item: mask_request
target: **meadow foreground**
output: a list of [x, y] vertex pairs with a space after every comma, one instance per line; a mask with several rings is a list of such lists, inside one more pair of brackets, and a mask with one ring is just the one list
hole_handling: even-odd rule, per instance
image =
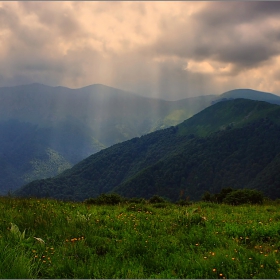
[[280, 238], [280, 220], [279, 205], [273, 202], [258, 206], [247, 205], [235, 206], [201, 202], [186, 206], [165, 203], [147, 204], [126, 203], [115, 206], [102, 206], [43, 199], [21, 199], [0, 197], [0, 274], [1, 278], [140, 278], [219, 278], [223, 279], [234, 278], [280, 278]]

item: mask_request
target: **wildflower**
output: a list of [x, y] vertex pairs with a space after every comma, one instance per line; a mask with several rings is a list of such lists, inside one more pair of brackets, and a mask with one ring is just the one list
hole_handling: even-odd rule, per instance
[[265, 265], [260, 265], [261, 268], [265, 267], [263, 266]]
[[219, 276], [223, 276], [222, 272], [221, 274], [220, 272]]
[[235, 260], [235, 258], [232, 258], [232, 260]]
[[212, 271], [215, 272], [216, 272], [216, 269], [214, 267]]
[[212, 255], [213, 256], [216, 254], [213, 252]]
[[204, 255], [204, 259], [207, 259], [206, 255], [205, 257]]
[[199, 246], [199, 244], [197, 243], [194, 245]]

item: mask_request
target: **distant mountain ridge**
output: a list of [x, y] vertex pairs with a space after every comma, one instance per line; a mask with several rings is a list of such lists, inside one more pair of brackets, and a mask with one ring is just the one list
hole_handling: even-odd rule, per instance
[[72, 166], [84, 158], [116, 143], [176, 124], [191, 116], [198, 111], [210, 105], [215, 96], [201, 97], [198, 102], [191, 99], [179, 101], [168, 101], [140, 96], [114, 88], [98, 84], [76, 89], [71, 89], [64, 87], [52, 87], [39, 84], [0, 88], [0, 125], [1, 141], [3, 149], [0, 148], [0, 164], [2, 168], [0, 172], [0, 194], [4, 194], [9, 190], [14, 190], [23, 184], [32, 180], [54, 176], [63, 170]]
[[[96, 197], [102, 193], [115, 192], [128, 197], [143, 197], [148, 198], [155, 194], [163, 196], [173, 201], [178, 200], [182, 192], [191, 199], [198, 200], [205, 191], [218, 192], [224, 187], [242, 188], [247, 187], [254, 187], [273, 197], [280, 197], [280, 177], [276, 172], [280, 156], [280, 106], [265, 102], [242, 99], [235, 99], [230, 101], [220, 102], [205, 109], [177, 126], [164, 129], [114, 145], [87, 158], [54, 178], [34, 181], [24, 186], [15, 193], [21, 196], [52, 197], [62, 199], [82, 200], [91, 197]], [[268, 182], [273, 177], [276, 181], [272, 185], [266, 186], [260, 182]]]
[[220, 101], [222, 101], [239, 98], [243, 98], [251, 100], [264, 101], [274, 104], [276, 104], [280, 105], [280, 96], [266, 92], [258, 91], [250, 89], [234, 89], [236, 90], [231, 90], [224, 93], [220, 95], [217, 99], [212, 101], [212, 105]]
[[[83, 159], [107, 147], [154, 131], [176, 125], [189, 118], [209, 106], [216, 100], [220, 100], [220, 96], [211, 95], [186, 98], [178, 101], [168, 101], [159, 99], [144, 97], [135, 94], [99, 84], [73, 89], [59, 86], [52, 87], [36, 83], [28, 85], [0, 88], [0, 138], [1, 143], [0, 152], [0, 194], [5, 194], [9, 190], [13, 190], [28, 182], [33, 180], [55, 176], [64, 170], [71, 167]], [[261, 93], [261, 100], [271, 99], [271, 94]], [[243, 94], [249, 91], [251, 97], [254, 92], [259, 96], [259, 92], [251, 90], [244, 90]], [[233, 98], [233, 94], [241, 90], [231, 91], [230, 97], [227, 92], [226, 98]], [[279, 97], [274, 97], [274, 103], [278, 102]]]

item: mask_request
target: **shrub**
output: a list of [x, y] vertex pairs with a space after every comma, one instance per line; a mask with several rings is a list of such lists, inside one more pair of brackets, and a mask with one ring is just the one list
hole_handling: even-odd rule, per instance
[[222, 203], [229, 193], [230, 193], [234, 190], [233, 189], [229, 187], [227, 188], [222, 188], [220, 193], [218, 194], [216, 194], [214, 195], [215, 199], [218, 203]]
[[260, 191], [248, 189], [238, 189], [240, 190], [235, 190], [231, 192], [228, 194], [227, 195], [223, 201], [225, 203], [233, 205], [237, 205], [249, 203], [252, 204], [262, 204], [264, 199], [264, 195]]
[[157, 195], [155, 195], [149, 199], [149, 203], [166, 203], [167, 202], [164, 198]]
[[158, 203], [153, 203], [155, 204], [151, 207], [158, 208], [165, 208], [171, 205], [169, 204], [171, 203], [165, 202], [162, 202]]
[[102, 205], [115, 205], [124, 202], [125, 200], [123, 197], [118, 194], [114, 193], [108, 194], [104, 194], [104, 193], [99, 196], [100, 197], [95, 198], [91, 198], [86, 200], [85, 203], [89, 204]]
[[181, 199], [175, 203], [178, 205], [183, 206], [188, 206], [192, 204], [189, 200], [185, 199], [186, 200], [183, 199]]

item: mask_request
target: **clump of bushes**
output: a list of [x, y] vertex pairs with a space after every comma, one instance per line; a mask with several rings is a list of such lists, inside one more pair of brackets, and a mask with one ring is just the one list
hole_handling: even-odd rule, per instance
[[191, 202], [187, 199], [181, 199], [175, 203], [178, 205], [183, 206], [188, 206], [192, 204], [192, 202]]
[[96, 198], [90, 198], [86, 200], [85, 201], [86, 204], [103, 205], [116, 205], [125, 202], [125, 198], [124, 198], [118, 194], [115, 193], [105, 194], [104, 193], [102, 194]]
[[233, 205], [248, 204], [262, 204], [264, 200], [264, 196], [262, 192], [256, 190], [250, 189], [241, 189], [235, 190], [231, 188], [223, 188], [220, 193], [216, 194], [210, 194], [209, 192], [205, 192], [202, 198], [202, 200], [207, 202], [224, 203]]
[[162, 197], [158, 196], [159, 195], [155, 195], [149, 199], [148, 202], [152, 204], [159, 203], [168, 203], [168, 201]]

